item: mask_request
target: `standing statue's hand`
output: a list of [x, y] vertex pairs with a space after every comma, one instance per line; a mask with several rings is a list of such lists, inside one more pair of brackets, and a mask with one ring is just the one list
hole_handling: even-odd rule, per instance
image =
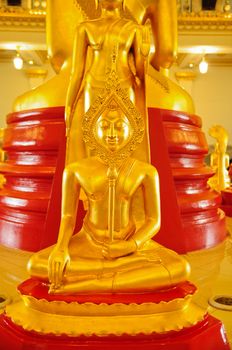
[[102, 253], [105, 258], [110, 259], [122, 257], [130, 254], [135, 252], [137, 249], [137, 247], [135, 241], [132, 239], [128, 239], [130, 240], [123, 240], [117, 241], [107, 244], [105, 244], [103, 248]]
[[54, 291], [61, 286], [65, 269], [67, 265], [70, 261], [70, 258], [69, 254], [68, 249], [60, 249], [59, 247], [55, 246], [50, 255], [48, 261], [48, 277], [51, 284], [50, 288], [50, 292]]

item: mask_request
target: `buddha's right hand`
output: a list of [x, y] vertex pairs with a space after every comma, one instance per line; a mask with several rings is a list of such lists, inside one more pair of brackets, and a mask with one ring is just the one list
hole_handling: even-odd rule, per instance
[[50, 292], [54, 291], [60, 287], [62, 283], [63, 278], [66, 266], [70, 262], [70, 258], [69, 253], [67, 247], [66, 249], [62, 249], [57, 246], [55, 246], [50, 255], [48, 261], [48, 277], [51, 284], [50, 287]]

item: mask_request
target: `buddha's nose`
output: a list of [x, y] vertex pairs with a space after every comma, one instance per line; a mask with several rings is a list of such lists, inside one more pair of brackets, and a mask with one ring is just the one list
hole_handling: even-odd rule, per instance
[[109, 135], [109, 137], [113, 139], [114, 138], [116, 137], [115, 130], [113, 122], [110, 126]]

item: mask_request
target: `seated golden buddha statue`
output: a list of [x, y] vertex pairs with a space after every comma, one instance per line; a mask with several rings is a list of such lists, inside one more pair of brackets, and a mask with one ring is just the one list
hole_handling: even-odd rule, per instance
[[[185, 281], [189, 272], [189, 265], [182, 257], [151, 240], [160, 229], [160, 211], [159, 178], [156, 169], [148, 163], [140, 161], [133, 157], [134, 152], [143, 139], [145, 126], [144, 118], [133, 103], [127, 89], [120, 86], [120, 80], [113, 69], [108, 77], [108, 82], [82, 119], [82, 134], [87, 147], [91, 150], [91, 156], [66, 165], [63, 176], [62, 201], [62, 216], [57, 244], [33, 255], [29, 262], [28, 267], [31, 276], [49, 282], [50, 286], [50, 293], [54, 293], [104, 292], [141, 292], [155, 290], [172, 286]], [[80, 232], [74, 233], [79, 198], [81, 189], [85, 193], [88, 203], [88, 209]], [[135, 222], [133, 201], [138, 190], [142, 190], [142, 201], [139, 206], [144, 207], [145, 216], [142, 222]]]

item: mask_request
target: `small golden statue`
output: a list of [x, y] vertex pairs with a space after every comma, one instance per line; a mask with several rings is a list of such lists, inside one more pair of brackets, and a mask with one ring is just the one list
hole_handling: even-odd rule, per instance
[[[160, 212], [159, 181], [156, 169], [150, 164], [138, 160], [131, 156], [143, 139], [145, 127], [144, 118], [132, 102], [127, 88], [121, 86], [121, 80], [116, 73], [113, 60], [112, 69], [107, 78], [105, 87], [89, 108], [83, 118], [82, 127], [83, 139], [94, 155], [66, 165], [63, 178], [62, 216], [57, 244], [33, 255], [29, 263], [29, 273], [34, 277], [50, 282], [50, 293], [105, 292], [144, 292], [172, 286], [185, 281], [189, 273], [189, 264], [181, 257], [151, 240], [160, 229]], [[73, 236], [76, 220], [76, 215], [81, 188], [84, 192], [88, 201], [88, 210], [81, 231]], [[133, 198], [138, 190], [142, 190], [143, 202], [139, 205], [144, 206], [145, 216], [144, 222], [137, 228], [133, 216]]]
[[216, 139], [215, 149], [212, 153], [210, 157], [210, 164], [216, 174], [210, 178], [208, 182], [209, 186], [217, 191], [221, 191], [230, 186], [230, 180], [227, 168], [229, 167], [229, 156], [226, 152], [228, 143], [228, 134], [224, 127], [218, 125], [214, 125], [216, 126], [211, 127], [209, 131], [209, 135]]

